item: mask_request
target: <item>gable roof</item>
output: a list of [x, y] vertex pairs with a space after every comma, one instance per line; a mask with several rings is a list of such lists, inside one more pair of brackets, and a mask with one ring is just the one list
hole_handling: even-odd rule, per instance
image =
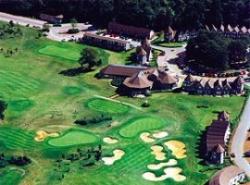
[[101, 69], [100, 73], [103, 75], [121, 76], [126, 77], [130, 77], [135, 74], [141, 71], [148, 69], [147, 67], [141, 66], [132, 66], [120, 65], [116, 65], [112, 64], [107, 66], [102, 69]]

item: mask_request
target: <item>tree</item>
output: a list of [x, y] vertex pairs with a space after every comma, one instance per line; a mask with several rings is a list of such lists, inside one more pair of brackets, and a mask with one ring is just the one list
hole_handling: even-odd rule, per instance
[[191, 64], [204, 66], [203, 67], [204, 69], [208, 68], [217, 71], [224, 70], [228, 69], [229, 65], [228, 54], [227, 45], [228, 47], [228, 41], [218, 33], [204, 32], [200, 32], [199, 34], [196, 38], [189, 40], [187, 47], [187, 59], [192, 62], [191, 63]]
[[81, 52], [81, 56], [79, 60], [80, 61], [78, 61], [81, 66], [81, 67], [85, 67], [87, 64], [87, 69], [91, 71], [94, 66], [100, 66], [102, 62], [99, 54], [98, 51], [92, 48], [86, 48]]
[[73, 17], [70, 21], [72, 29], [75, 30], [77, 26], [78, 21], [74, 18]]
[[231, 64], [235, 64], [246, 61], [247, 53], [247, 42], [240, 40], [234, 40], [236, 41], [232, 41], [229, 45], [228, 47], [229, 55], [229, 59]]

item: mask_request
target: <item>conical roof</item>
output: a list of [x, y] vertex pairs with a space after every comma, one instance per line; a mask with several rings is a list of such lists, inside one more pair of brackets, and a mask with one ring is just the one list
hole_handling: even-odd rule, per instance
[[177, 78], [175, 76], [171, 75], [168, 73], [164, 71], [158, 71], [159, 73], [158, 80], [163, 84], [174, 84], [178, 82]]
[[149, 80], [148, 81], [147, 75], [145, 75], [143, 71], [141, 72], [140, 72], [136, 74], [131, 77], [126, 78], [124, 82], [123, 83], [126, 87], [140, 89], [148, 88], [152, 87], [153, 82]]

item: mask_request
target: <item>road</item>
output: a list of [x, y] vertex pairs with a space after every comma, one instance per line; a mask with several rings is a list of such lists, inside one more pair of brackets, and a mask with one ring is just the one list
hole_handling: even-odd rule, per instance
[[32, 27], [37, 27], [42, 28], [45, 23], [48, 23], [45, 21], [39, 20], [25, 17], [13, 15], [1, 12], [0, 13], [0, 21], [2, 21], [7, 22], [12, 21], [16, 24], [19, 24], [23, 26], [30, 25]]
[[236, 156], [233, 159], [234, 163], [239, 167], [245, 171], [248, 177], [250, 177], [250, 166], [246, 159], [243, 157], [244, 153], [244, 144], [247, 138], [248, 131], [250, 127], [250, 97], [249, 97], [246, 104], [242, 115], [238, 126], [235, 132], [233, 137], [232, 142], [230, 153], [232, 153]]

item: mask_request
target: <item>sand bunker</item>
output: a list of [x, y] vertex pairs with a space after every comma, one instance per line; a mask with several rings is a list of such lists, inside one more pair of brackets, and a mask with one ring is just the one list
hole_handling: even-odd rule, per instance
[[154, 132], [153, 137], [157, 139], [161, 139], [164, 138], [168, 136], [168, 133], [164, 131], [160, 131], [160, 132], [155, 133]]
[[156, 140], [150, 137], [150, 133], [146, 132], [145, 132], [141, 134], [140, 137], [145, 143], [151, 143], [155, 141]]
[[104, 139], [103, 137], [103, 142], [107, 143], [108, 144], [114, 144], [118, 143], [118, 140], [111, 137], [105, 137]]
[[172, 168], [168, 168], [164, 169], [164, 174], [158, 177], [153, 173], [149, 172], [147, 172], [143, 174], [143, 178], [149, 181], [153, 181], [155, 182], [159, 181], [163, 181], [169, 178], [172, 178], [174, 181], [179, 182], [186, 180], [186, 177], [182, 175], [181, 176], [182, 169], [177, 167], [170, 167]]
[[163, 143], [171, 150], [173, 155], [178, 159], [181, 159], [186, 158], [186, 153], [185, 144], [182, 142], [174, 140], [170, 141]]
[[159, 161], [162, 161], [166, 159], [166, 156], [164, 152], [163, 151], [163, 147], [158, 145], [155, 145], [151, 147], [152, 152], [150, 153], [154, 155], [155, 155], [155, 159]]
[[115, 161], [120, 160], [125, 154], [125, 152], [121, 150], [116, 149], [116, 150], [113, 151], [114, 156], [110, 157], [103, 157], [102, 160], [103, 160], [105, 165], [113, 165]]
[[34, 139], [38, 142], [42, 142], [43, 141], [48, 137], [57, 137], [60, 135], [57, 133], [49, 133], [45, 131], [39, 130], [41, 131], [37, 131], [36, 133], [36, 137]]
[[156, 164], [151, 164], [147, 166], [149, 168], [147, 169], [154, 170], [159, 170], [163, 168], [164, 167], [170, 166], [174, 166], [177, 165], [177, 161], [174, 159], [170, 159], [168, 162]]

